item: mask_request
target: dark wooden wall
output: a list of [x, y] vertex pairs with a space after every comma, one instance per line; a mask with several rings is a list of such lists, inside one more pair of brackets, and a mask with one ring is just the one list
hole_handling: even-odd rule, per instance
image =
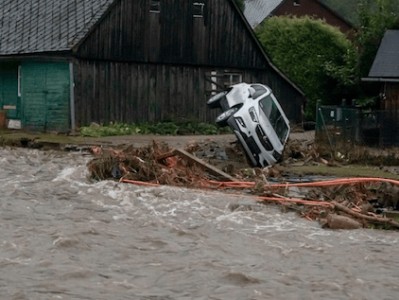
[[150, 13], [150, 0], [117, 0], [113, 6], [95, 28], [75, 50], [75, 80], [76, 118], [78, 125], [88, 125], [91, 121], [105, 123], [112, 121], [127, 122], [154, 122], [166, 120], [192, 120], [213, 122], [216, 112], [209, 110], [206, 106], [206, 74], [212, 71], [237, 70], [243, 75], [242, 80], [248, 82], [259, 82], [271, 86], [291, 121], [301, 122], [301, 106], [304, 101], [303, 95], [275, 70], [269, 64], [254, 36], [231, 0], [205, 0], [205, 9], [203, 18], [192, 17], [192, 5], [197, 0], [162, 0], [160, 13]]
[[130, 123], [147, 122], [155, 122], [169, 120], [201, 120], [214, 119], [206, 105], [206, 97], [203, 91], [205, 84], [205, 78], [204, 71], [197, 67], [188, 67], [153, 64], [142, 64], [118, 62], [94, 61], [81, 61], [75, 65], [75, 109], [78, 126], [85, 125], [91, 122], [107, 123], [114, 121]]
[[[75, 65], [75, 115], [78, 126], [87, 125], [91, 122], [108, 123], [114, 121], [129, 123], [156, 122], [169, 120], [180, 121], [188, 120], [192, 121], [213, 122], [218, 111], [208, 109], [206, 104], [209, 94], [205, 91], [206, 77], [211, 71], [224, 71], [220, 69], [191, 66], [177, 66], [162, 64], [141, 64], [121, 62], [115, 62], [84, 60], [78, 60]], [[267, 82], [277, 96], [289, 119], [294, 123], [302, 122], [301, 117], [298, 113], [301, 109], [302, 97], [291, 88], [288, 82], [281, 81], [280, 77], [272, 73], [266, 73], [260, 70], [236, 70], [242, 72], [244, 82]]]
[[[318, 1], [316, 0], [302, 0], [298, 1], [290, 0], [285, 0], [272, 14], [276, 16], [289, 15], [300, 17], [303, 16], [311, 16], [320, 19], [324, 19], [327, 23], [331, 25], [339, 28], [342, 32], [351, 35], [352, 26], [333, 12], [327, 7]], [[294, 5], [294, 1], [300, 3], [300, 5]]]
[[383, 106], [382, 109], [386, 110], [395, 111], [399, 111], [399, 83], [395, 82], [385, 82], [383, 86], [383, 93], [385, 93], [385, 98], [383, 102]]
[[96, 28], [77, 49], [77, 55], [83, 58], [154, 63], [160, 63], [223, 66], [246, 68], [268, 68], [267, 64], [260, 50], [249, 33], [238, 13], [234, 11], [230, 0], [204, 0], [205, 4], [204, 16], [201, 18], [193, 17], [192, 9], [194, 0], [161, 0], [161, 13], [150, 13], [150, 0], [118, 0], [114, 6]]

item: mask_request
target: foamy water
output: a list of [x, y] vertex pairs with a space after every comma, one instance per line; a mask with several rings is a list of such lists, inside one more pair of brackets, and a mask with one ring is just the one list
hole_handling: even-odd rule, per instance
[[229, 195], [218, 192], [166, 187], [142, 187], [110, 181], [90, 182], [87, 178], [86, 163], [91, 157], [80, 154], [0, 148], [0, 187], [1, 191], [0, 214], [0, 299], [322, 299], [397, 299], [399, 294], [399, 261], [396, 254], [398, 247], [399, 233], [390, 231], [359, 230], [351, 231], [332, 231], [321, 229], [318, 224], [301, 219], [294, 213], [282, 213], [277, 207], [256, 203], [252, 197]]

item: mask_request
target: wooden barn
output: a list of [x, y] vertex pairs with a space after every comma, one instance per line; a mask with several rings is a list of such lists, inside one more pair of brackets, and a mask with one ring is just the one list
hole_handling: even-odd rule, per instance
[[280, 101], [291, 122], [298, 123], [302, 120], [301, 109], [305, 102], [304, 93], [271, 64], [255, 37], [251, 28], [233, 0], [89, 0], [85, 1], [53, 0], [0, 0], [0, 109], [5, 110], [10, 125], [30, 130], [67, 132], [94, 122], [105, 124], [112, 122], [134, 123], [167, 121], [190, 121], [213, 122], [216, 112], [209, 110], [206, 105], [207, 98], [229, 85], [240, 82], [261, 82], [270, 86]]

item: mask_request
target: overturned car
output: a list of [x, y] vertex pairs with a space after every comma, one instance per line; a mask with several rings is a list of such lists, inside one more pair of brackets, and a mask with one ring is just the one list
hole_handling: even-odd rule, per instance
[[213, 96], [207, 101], [207, 105], [211, 108], [222, 108], [222, 113], [218, 115], [215, 121], [219, 126], [230, 126], [242, 146], [251, 165], [255, 167], [263, 167], [274, 164], [282, 159], [283, 150], [290, 133], [290, 129], [289, 122], [279, 103], [269, 87], [262, 84], [254, 83], [255, 84], [240, 83], [231, 86], [225, 91], [219, 93]]

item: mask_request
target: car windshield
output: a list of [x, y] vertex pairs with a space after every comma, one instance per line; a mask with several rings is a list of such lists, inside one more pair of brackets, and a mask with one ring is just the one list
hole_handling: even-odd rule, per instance
[[259, 101], [259, 104], [261, 108], [270, 122], [271, 126], [272, 126], [281, 142], [284, 143], [289, 130], [288, 124], [285, 122], [284, 118], [281, 113], [281, 112], [277, 106], [271, 95], [269, 93], [269, 95], [265, 97]]

